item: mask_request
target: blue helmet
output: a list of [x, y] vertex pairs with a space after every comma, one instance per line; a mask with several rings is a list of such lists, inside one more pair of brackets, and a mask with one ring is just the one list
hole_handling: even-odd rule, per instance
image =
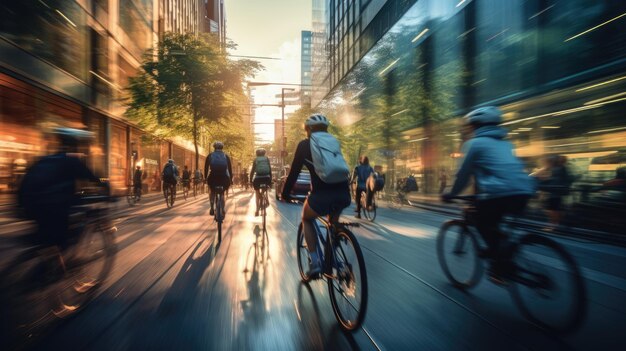
[[477, 126], [492, 125], [499, 125], [502, 121], [502, 114], [501, 110], [497, 107], [493, 106], [488, 106], [479, 108], [469, 113], [463, 117], [465, 124]]
[[327, 118], [323, 115], [319, 114], [314, 114], [309, 116], [305, 122], [306, 127], [307, 126], [312, 126], [321, 125], [328, 126], [330, 123]]

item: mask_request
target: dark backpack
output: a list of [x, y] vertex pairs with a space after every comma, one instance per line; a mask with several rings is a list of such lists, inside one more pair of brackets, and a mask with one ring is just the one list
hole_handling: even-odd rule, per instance
[[368, 179], [368, 186], [371, 192], [372, 191], [377, 192], [383, 190], [385, 184], [385, 180], [384, 176], [381, 175], [375, 172], [376, 173], [372, 173]]
[[418, 191], [418, 187], [416, 179], [412, 176], [408, 176], [410, 177], [407, 177], [404, 186], [404, 190], [405, 192]]
[[174, 167], [173, 165], [168, 163], [164, 168], [163, 173], [163, 179], [166, 181], [170, 182], [175, 181], [175, 172]]
[[210, 165], [210, 171], [212, 175], [223, 176], [229, 177], [228, 170], [228, 163], [226, 155], [224, 152], [216, 151], [211, 154]]

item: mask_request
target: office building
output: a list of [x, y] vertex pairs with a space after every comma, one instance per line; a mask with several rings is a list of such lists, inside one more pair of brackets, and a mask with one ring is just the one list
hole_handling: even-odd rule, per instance
[[312, 54], [312, 31], [301, 31], [301, 78], [300, 82], [301, 86], [300, 92], [301, 96], [300, 95], [301, 104], [305, 106], [311, 106], [311, 87], [312, 81], [311, 76]]
[[531, 0], [523, 1], [479, 0], [357, 1], [313, 0], [313, 103], [353, 134], [352, 143], [346, 147], [347, 159], [356, 161], [359, 152], [369, 155], [372, 164], [384, 165], [388, 183], [393, 187], [395, 181], [413, 173], [418, 179], [421, 192], [428, 194], [438, 193], [445, 179], [452, 179], [460, 157], [462, 140], [459, 131], [459, 117], [479, 106], [498, 105], [503, 111], [509, 140], [514, 144], [517, 155], [523, 159], [529, 172], [540, 164], [546, 155], [565, 156], [577, 180], [575, 187], [598, 184], [615, 176], [616, 169], [626, 164], [626, 132], [622, 114], [626, 107], [623, 92], [626, 87], [626, 2], [607, 0], [575, 0], [569, 1]]
[[136, 74], [145, 51], [157, 44], [159, 29], [181, 32], [197, 32], [201, 28], [199, 16], [202, 2], [186, 0], [94, 0], [89, 2], [66, 0], [43, 0], [39, 1], [7, 1], [0, 5], [0, 139], [0, 192], [14, 192], [24, 165], [30, 165], [38, 156], [46, 153], [45, 131], [52, 126], [84, 127], [94, 133], [94, 139], [86, 152], [88, 165], [99, 176], [109, 178], [114, 187], [123, 188], [128, 185], [132, 166], [141, 164], [149, 176], [143, 187], [153, 189], [161, 182], [155, 180], [164, 162], [171, 157], [179, 164], [191, 164], [193, 147], [183, 141], [155, 141], [133, 123], [125, 119], [123, 101], [129, 78]]

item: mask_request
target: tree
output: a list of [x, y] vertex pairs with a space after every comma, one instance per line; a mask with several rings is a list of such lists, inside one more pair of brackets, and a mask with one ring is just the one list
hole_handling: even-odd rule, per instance
[[[230, 60], [223, 45], [217, 36], [210, 34], [202, 35], [167, 33], [159, 44], [156, 52], [150, 51], [146, 53], [139, 74], [130, 80], [127, 116], [136, 121], [145, 129], [160, 137], [178, 136], [193, 140], [195, 151], [195, 168], [199, 167], [199, 155], [200, 133], [204, 132], [214, 139], [218, 137], [232, 144], [243, 144], [250, 137], [241, 126], [241, 114], [238, 105], [244, 97], [243, 82], [245, 78], [252, 76], [263, 67], [257, 62], [249, 60]], [[225, 49], [234, 47], [234, 43], [228, 42]]]

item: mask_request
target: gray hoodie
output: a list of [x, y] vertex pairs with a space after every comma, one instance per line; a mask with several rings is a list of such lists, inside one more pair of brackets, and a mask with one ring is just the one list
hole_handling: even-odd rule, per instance
[[522, 162], [514, 155], [512, 143], [502, 139], [507, 135], [506, 130], [498, 126], [482, 126], [475, 131], [475, 136], [464, 144], [462, 150], [464, 157], [457, 173], [455, 182], [450, 194], [457, 195], [467, 186], [470, 176], [474, 176], [477, 187], [476, 193], [479, 199], [486, 199], [497, 198], [515, 195], [532, 195], [535, 191], [535, 181], [524, 171]]

